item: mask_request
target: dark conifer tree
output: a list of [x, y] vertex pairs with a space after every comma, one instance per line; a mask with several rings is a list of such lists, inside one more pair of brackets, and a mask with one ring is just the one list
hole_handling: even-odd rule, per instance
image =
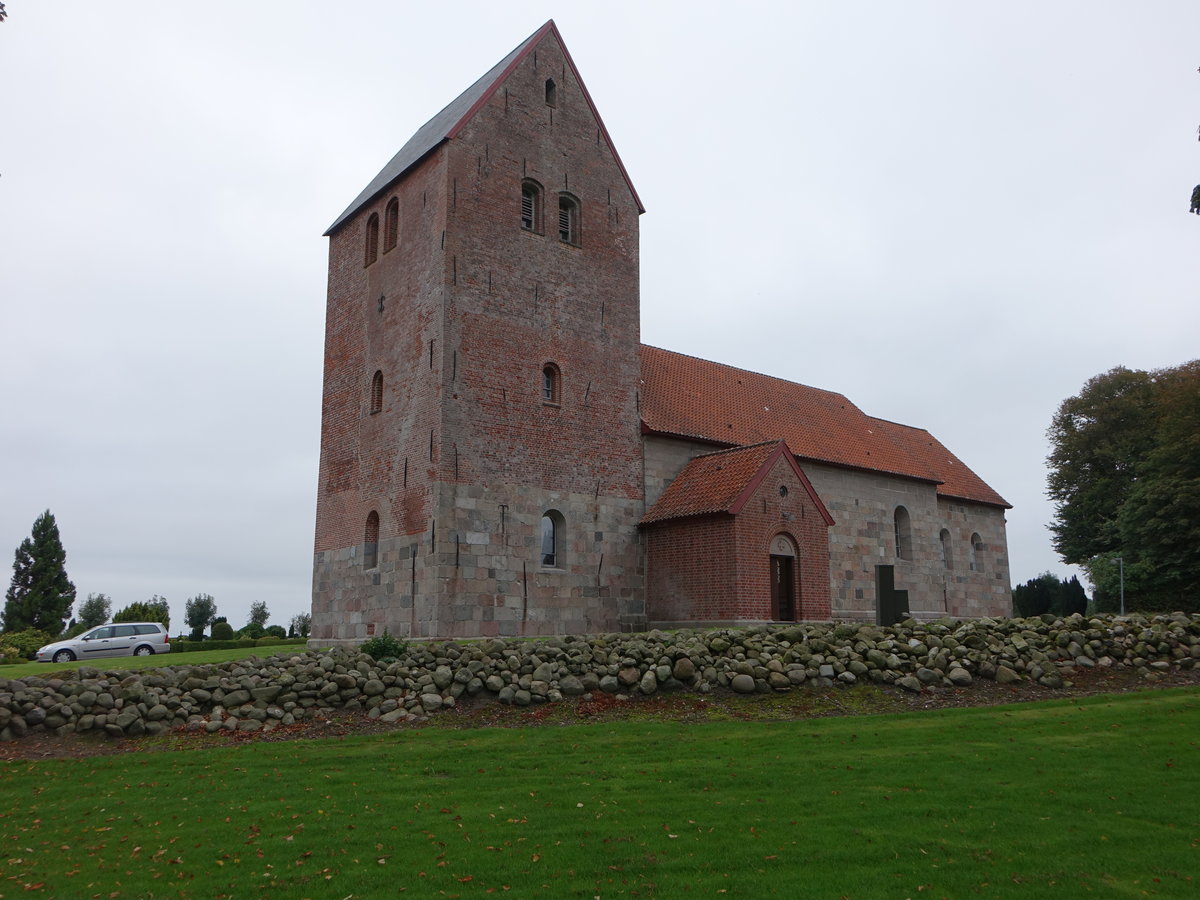
[[11, 632], [34, 628], [56, 637], [63, 629], [63, 625], [70, 615], [76, 591], [65, 570], [65, 553], [53, 515], [47, 510], [34, 522], [30, 538], [25, 539], [16, 550], [11, 583], [7, 593], [3, 617], [3, 630]]

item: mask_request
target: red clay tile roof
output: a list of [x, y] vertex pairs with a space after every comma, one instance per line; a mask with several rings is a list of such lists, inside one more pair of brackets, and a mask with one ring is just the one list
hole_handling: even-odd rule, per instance
[[641, 525], [684, 517], [717, 513], [737, 513], [777, 459], [784, 455], [828, 524], [833, 524], [833, 520], [795, 460], [795, 456], [783, 440], [774, 440], [746, 447], [738, 447], [703, 455], [692, 459], [676, 477], [641, 520]]
[[867, 416], [843, 395], [644, 345], [641, 349], [641, 417], [644, 432], [695, 439], [725, 446], [746, 446], [783, 439], [798, 458], [839, 466], [898, 475], [937, 484], [940, 495], [1007, 508], [1009, 504], [926, 431]]
[[872, 419], [879, 428], [890, 435], [897, 444], [903, 446], [912, 458], [928, 470], [938, 473], [939, 478], [938, 495], [950, 498], [969, 500], [1008, 508], [1012, 506], [926, 430], [878, 419]]

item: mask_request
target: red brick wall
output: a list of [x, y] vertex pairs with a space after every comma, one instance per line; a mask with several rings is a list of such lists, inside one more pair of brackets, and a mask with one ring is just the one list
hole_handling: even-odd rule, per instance
[[[639, 383], [638, 212], [636, 200], [555, 37], [550, 33], [456, 135], [341, 227], [331, 238], [321, 459], [314, 567], [314, 635], [320, 639], [360, 639], [370, 625], [412, 635], [526, 634], [614, 630], [644, 615], [641, 548], [636, 523], [643, 509], [637, 388]], [[364, 269], [365, 222], [373, 212], [381, 218], [392, 195], [401, 203], [398, 246]], [[562, 565], [543, 570], [535, 545], [542, 512], [558, 509], [566, 520]], [[520, 222], [521, 182], [528, 176], [544, 186], [543, 233], [524, 232]], [[579, 246], [560, 242], [557, 230], [558, 191], [567, 191], [580, 202]], [[359, 554], [369, 511], [380, 513], [379, 568], [364, 572]], [[542, 404], [541, 372], [548, 361], [562, 370], [561, 404]], [[383, 410], [370, 415], [370, 379], [377, 369], [384, 373]], [[555, 107], [546, 106], [544, 83], [551, 76], [557, 84]]]
[[[771, 620], [770, 560], [772, 540], [779, 534], [787, 534], [798, 552], [795, 563], [797, 618], [822, 621], [831, 618], [827, 527], [822, 516], [786, 460], [779, 458], [735, 516], [724, 514], [667, 521], [646, 527], [647, 569], [647, 610], [650, 622], [735, 622]], [[780, 497], [779, 486], [787, 487], [787, 497]]]
[[[549, 34], [449, 146], [449, 203], [446, 252], [450, 288], [444, 349], [445, 443], [458, 445], [458, 472], [448, 452], [443, 454], [439, 474], [445, 481], [533, 483], [549, 490], [575, 491], [638, 499], [642, 489], [636, 392], [639, 380], [638, 213], [635, 201], [555, 38]], [[557, 230], [558, 191], [569, 191], [581, 205], [581, 243], [578, 247], [559, 241]], [[524, 177], [543, 185], [543, 234], [520, 229], [520, 194]], [[555, 362], [562, 372], [562, 404], [558, 408], [541, 403], [542, 370], [545, 362]], [[556, 108], [545, 105], [545, 79], [556, 80]]]

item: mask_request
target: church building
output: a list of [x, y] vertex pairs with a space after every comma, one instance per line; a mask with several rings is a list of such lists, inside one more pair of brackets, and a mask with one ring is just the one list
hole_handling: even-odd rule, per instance
[[869, 416], [841, 395], [640, 343], [639, 219], [644, 207], [555, 25], [548, 22], [422, 127], [331, 225], [320, 460], [313, 583], [312, 636], [318, 644], [356, 643], [386, 631], [400, 637], [521, 636], [806, 620], [877, 621], [898, 609], [917, 617], [1004, 615], [1011, 612], [1004, 499], [926, 431]]

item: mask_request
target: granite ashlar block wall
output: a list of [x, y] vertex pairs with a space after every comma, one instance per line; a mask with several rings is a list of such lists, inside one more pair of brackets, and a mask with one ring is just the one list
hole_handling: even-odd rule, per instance
[[[876, 616], [875, 565], [895, 565], [896, 588], [909, 590], [910, 611], [919, 618], [946, 616], [1002, 616], [1012, 613], [1004, 509], [939, 497], [932, 482], [846, 469], [803, 460], [799, 462], [836, 523], [829, 530], [829, 585], [832, 619], [873, 622]], [[690, 459], [718, 448], [703, 442], [649, 436], [643, 440], [647, 506], [651, 505]], [[898, 559], [895, 546], [894, 521], [896, 506], [904, 506], [910, 515], [912, 559]], [[942, 560], [941, 530], [950, 531], [950, 565]]]
[[[917, 617], [1007, 615], [1012, 611], [1003, 509], [938, 497], [934, 483], [807, 463], [804, 470], [836, 522], [830, 530], [830, 579], [834, 619], [874, 621], [876, 613], [874, 565], [895, 565], [895, 587], [909, 592], [910, 612]], [[911, 541], [911, 559], [902, 559], [897, 556], [894, 524], [896, 507], [908, 510]], [[949, 531], [950, 564], [943, 560], [941, 530]], [[980, 547], [972, 548], [972, 535], [978, 535]]]

